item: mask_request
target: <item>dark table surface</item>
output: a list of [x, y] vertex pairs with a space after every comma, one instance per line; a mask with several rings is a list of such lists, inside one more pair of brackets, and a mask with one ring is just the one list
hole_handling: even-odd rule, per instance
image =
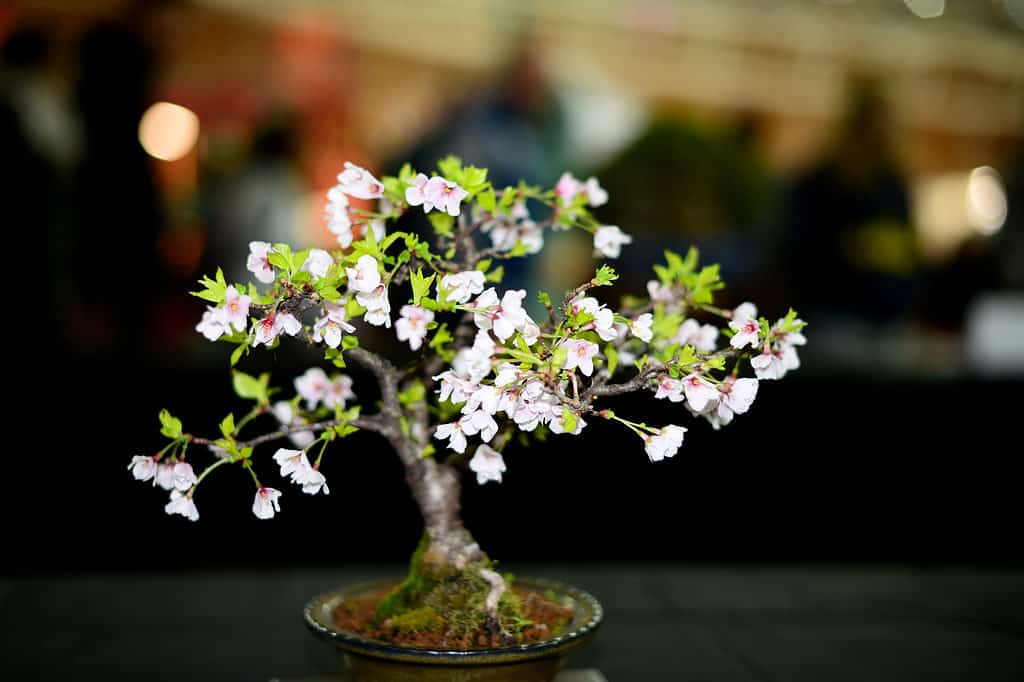
[[[512, 572], [561, 580], [589, 590], [603, 602], [607, 618], [595, 641], [576, 657], [572, 666], [598, 668], [612, 682], [671, 680], [871, 681], [954, 680], [1019, 682], [1024, 679], [1024, 572], [984, 568], [891, 565], [847, 566], [680, 565], [664, 564], [507, 565]], [[0, 581], [0, 680], [262, 680], [320, 675], [336, 670], [332, 654], [307, 634], [299, 614], [308, 597], [344, 583], [400, 574], [398, 565], [262, 571], [227, 571], [160, 573], [111, 573], [9, 578]]]

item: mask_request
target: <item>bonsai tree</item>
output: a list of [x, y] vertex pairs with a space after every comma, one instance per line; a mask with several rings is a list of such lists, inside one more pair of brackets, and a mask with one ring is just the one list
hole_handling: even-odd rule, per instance
[[[196, 521], [208, 478], [218, 469], [244, 469], [254, 480], [254, 516], [268, 520], [281, 510], [282, 490], [264, 484], [271, 469], [309, 495], [330, 493], [323, 460], [328, 448], [345, 448], [345, 438], [360, 429], [384, 438], [404, 465], [408, 487], [421, 513], [425, 531], [406, 580], [377, 605], [376, 618], [390, 628], [446, 627], [456, 635], [485, 631], [504, 643], [517, 639], [528, 624], [515, 597], [460, 517], [460, 484], [469, 471], [479, 484], [500, 483], [507, 466], [503, 454], [513, 435], [583, 437], [601, 421], [632, 432], [652, 463], [676, 455], [688, 430], [680, 424], [650, 425], [602, 406], [606, 398], [641, 392], [679, 404], [680, 417], [707, 419], [716, 430], [751, 408], [760, 380], [776, 380], [799, 365], [796, 347], [804, 343], [803, 323], [792, 310], [772, 324], [749, 302], [730, 311], [714, 306], [714, 293], [723, 287], [717, 265], [700, 266], [695, 248], [684, 257], [667, 251], [644, 295], [625, 297], [615, 309], [599, 293], [618, 278], [613, 268], [602, 264], [591, 278], [557, 299], [542, 291], [533, 295], [546, 310], [546, 319], [533, 320], [524, 307], [526, 290], [501, 290], [503, 261], [539, 253], [549, 230], [580, 229], [592, 234], [595, 254], [615, 259], [632, 238], [617, 226], [601, 224], [591, 211], [609, 199], [595, 177], [582, 182], [566, 172], [552, 190], [526, 184], [497, 188], [488, 183], [487, 172], [449, 156], [431, 177], [405, 166], [396, 177], [378, 178], [348, 162], [327, 196], [326, 227], [337, 237], [338, 249], [295, 251], [287, 245], [251, 242], [248, 265], [255, 282], [228, 283], [220, 269], [193, 294], [210, 304], [196, 329], [209, 340], [232, 344], [231, 366], [260, 347], [275, 348], [286, 336], [323, 351], [324, 366], [310, 368], [294, 380], [294, 394], [270, 386], [270, 374], [232, 373], [235, 392], [254, 405], [238, 419], [228, 413], [215, 437], [192, 435], [166, 409], [160, 413], [161, 432], [169, 441], [156, 455], [134, 456], [129, 467], [136, 480], [151, 481], [171, 494], [164, 511]], [[415, 363], [385, 357], [361, 345], [361, 332], [371, 326], [388, 328], [417, 355]], [[341, 372], [350, 362], [363, 366], [379, 385], [379, 404], [359, 404], [352, 380]], [[431, 241], [386, 226], [409, 211], [424, 211], [434, 233]], [[197, 474], [192, 465], [198, 445], [210, 463]], [[356, 209], [349, 199], [375, 200], [375, 210]]]

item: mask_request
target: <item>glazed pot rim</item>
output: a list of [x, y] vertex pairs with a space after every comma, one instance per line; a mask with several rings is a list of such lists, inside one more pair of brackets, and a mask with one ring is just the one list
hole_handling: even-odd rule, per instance
[[555, 581], [545, 579], [516, 577], [516, 585], [542, 594], [549, 589], [562, 598], [567, 597], [573, 601], [576, 613], [567, 631], [555, 637], [537, 642], [498, 648], [466, 650], [424, 648], [398, 645], [361, 636], [351, 632], [337, 629], [333, 623], [333, 612], [340, 601], [348, 596], [396, 584], [401, 578], [382, 579], [354, 584], [319, 595], [310, 600], [303, 609], [303, 621], [315, 635], [347, 651], [372, 657], [421, 663], [451, 664], [511, 663], [523, 660], [559, 655], [581, 644], [595, 632], [603, 618], [603, 610], [599, 602], [586, 591]]

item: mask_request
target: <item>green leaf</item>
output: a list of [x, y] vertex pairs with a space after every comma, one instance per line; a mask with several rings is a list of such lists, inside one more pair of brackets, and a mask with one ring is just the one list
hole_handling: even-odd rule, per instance
[[607, 371], [610, 377], [613, 375], [618, 365], [619, 355], [617, 351], [612, 344], [607, 344], [605, 347], [604, 352], [607, 362]]
[[402, 391], [398, 394], [399, 400], [402, 405], [408, 405], [421, 401], [425, 398], [426, 392], [424, 385], [418, 381], [413, 381]]
[[661, 339], [671, 339], [678, 331], [684, 317], [682, 313], [677, 313], [665, 314], [662, 307], [658, 306], [655, 310], [654, 319], [652, 326], [652, 331], [654, 338]]
[[355, 296], [351, 296], [346, 302], [345, 311], [346, 319], [354, 319], [366, 312], [366, 309], [358, 303]]
[[267, 259], [271, 265], [279, 269], [287, 271], [289, 270], [289, 261], [281, 253], [272, 252], [268, 254]]
[[355, 348], [359, 346], [359, 341], [357, 337], [353, 335], [343, 335], [341, 346], [342, 350], [349, 350]]
[[161, 434], [169, 438], [176, 439], [182, 437], [182, 424], [180, 420], [174, 417], [166, 409], [162, 409], [159, 415], [161, 426]]
[[575, 431], [577, 426], [577, 419], [576, 414], [567, 407], [563, 407], [562, 415], [563, 428], [566, 433], [571, 433]]
[[446, 213], [434, 211], [428, 214], [428, 219], [433, 227], [435, 234], [442, 236], [452, 236], [453, 232], [454, 218]]
[[552, 353], [550, 361], [551, 367], [556, 371], [560, 370], [564, 365], [568, 356], [568, 350], [565, 346], [557, 346]]
[[[341, 368], [345, 368], [346, 366], [342, 351], [334, 348], [326, 347], [325, 349], [324, 356], [325, 360], [331, 361], [335, 367]], [[343, 337], [343, 343], [345, 338], [349, 337]]]
[[454, 339], [447, 328], [447, 323], [443, 323], [437, 330], [429, 343], [429, 347], [437, 352], [445, 361], [450, 361], [454, 354], [452, 351], [446, 348], [446, 344]]
[[215, 304], [220, 304], [225, 300], [226, 284], [222, 270], [218, 268], [215, 279], [212, 279], [205, 275], [198, 283], [203, 286], [203, 290], [189, 293], [192, 295], [211, 302]]
[[492, 263], [492, 259], [488, 258], [487, 259], [483, 259], [478, 262], [475, 269], [481, 272], [486, 273], [490, 267]]
[[462, 184], [463, 177], [462, 164], [461, 159], [453, 155], [449, 155], [438, 162], [438, 168], [443, 176], [448, 180]]
[[496, 197], [493, 188], [488, 188], [477, 195], [477, 199], [478, 205], [486, 211], [493, 213], [496, 211]]
[[222, 421], [219, 426], [221, 432], [225, 438], [230, 439], [232, 438], [235, 431], [235, 423], [233, 415], [229, 413]]
[[504, 273], [504, 265], [499, 266], [490, 272], [485, 275], [485, 280], [491, 282], [499, 283], [502, 281]]
[[507, 257], [521, 257], [527, 255], [528, 251], [527, 245], [521, 241], [517, 241], [513, 248], [507, 253]]
[[429, 277], [424, 277], [421, 267], [415, 272], [410, 272], [410, 283], [412, 288], [413, 298], [413, 304], [418, 306], [422, 298], [429, 296], [430, 287], [437, 274], [431, 273]]
[[241, 357], [243, 353], [248, 354], [248, 343], [247, 342], [238, 345], [232, 353], [230, 357], [230, 366], [233, 367], [237, 364]]
[[537, 292], [537, 298], [538, 302], [546, 307], [550, 307], [552, 305], [550, 295], [545, 291], [542, 290]]
[[239, 371], [232, 372], [232, 382], [234, 390], [240, 398], [254, 400], [261, 405], [265, 405], [269, 403], [268, 387], [270, 374], [266, 372], [257, 378]]
[[318, 293], [324, 300], [335, 303], [341, 300], [341, 293], [335, 287], [327, 286], [320, 289]]
[[605, 264], [600, 267], [595, 273], [594, 282], [597, 286], [610, 286], [619, 276], [612, 267]]

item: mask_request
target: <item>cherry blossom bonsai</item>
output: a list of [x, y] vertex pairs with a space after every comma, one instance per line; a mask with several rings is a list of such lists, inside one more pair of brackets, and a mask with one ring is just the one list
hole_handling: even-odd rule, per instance
[[[254, 404], [239, 420], [228, 413], [216, 438], [192, 435], [166, 410], [160, 413], [161, 432], [169, 441], [157, 454], [133, 457], [129, 468], [134, 477], [170, 492], [165, 512], [199, 520], [197, 501], [215, 469], [245, 468], [255, 484], [254, 515], [267, 520], [281, 511], [282, 490], [265, 485], [256, 474], [276, 464], [280, 476], [308, 495], [329, 494], [324, 455], [359, 429], [385, 438], [403, 464], [410, 491], [422, 514], [424, 533], [406, 579], [377, 604], [375, 618], [397, 629], [427, 625], [491, 633], [501, 642], [517, 642], [528, 623], [506, 581], [471, 536], [460, 516], [460, 484], [468, 470], [479, 484], [500, 483], [507, 466], [502, 453], [516, 434], [582, 437], [600, 421], [632, 431], [652, 463], [675, 455], [688, 429], [678, 424], [654, 426], [619, 415], [601, 404], [604, 399], [642, 391], [667, 400], [719, 429], [750, 408], [761, 380], [775, 380], [799, 366], [796, 346], [804, 344], [803, 323], [792, 310], [772, 325], [750, 302], [728, 311], [714, 305], [714, 293], [723, 287], [717, 265], [700, 266], [694, 248], [684, 258], [667, 250], [643, 296], [627, 296], [615, 310], [598, 293], [618, 277], [608, 264], [558, 300], [541, 291], [534, 295], [548, 314], [538, 322], [525, 311], [526, 290], [499, 290], [505, 260], [539, 253], [549, 230], [580, 229], [592, 234], [595, 254], [614, 259], [632, 239], [617, 226], [602, 225], [591, 212], [609, 199], [595, 177], [582, 182], [566, 172], [551, 191], [524, 183], [498, 189], [487, 180], [487, 171], [448, 157], [431, 177], [405, 166], [396, 177], [378, 178], [348, 162], [327, 196], [326, 227], [337, 237], [338, 249], [293, 251], [288, 245], [251, 242], [247, 266], [256, 282], [228, 283], [220, 269], [193, 294], [210, 304], [196, 329], [209, 340], [232, 344], [231, 366], [261, 346], [274, 349], [286, 336], [322, 350], [326, 369], [314, 366], [294, 380], [295, 396], [285, 400], [264, 375], [232, 371], [235, 393]], [[416, 355], [416, 362], [385, 357], [362, 346], [359, 330], [369, 325], [391, 329]], [[374, 407], [357, 404], [352, 379], [338, 371], [349, 363], [361, 365], [377, 382], [381, 401]], [[388, 222], [422, 209], [435, 233], [430, 242], [410, 232], [388, 231]], [[211, 461], [197, 476], [191, 461], [199, 445]], [[349, 199], [374, 200], [375, 210], [356, 209]], [[446, 606], [455, 603], [462, 609], [457, 619]]]

